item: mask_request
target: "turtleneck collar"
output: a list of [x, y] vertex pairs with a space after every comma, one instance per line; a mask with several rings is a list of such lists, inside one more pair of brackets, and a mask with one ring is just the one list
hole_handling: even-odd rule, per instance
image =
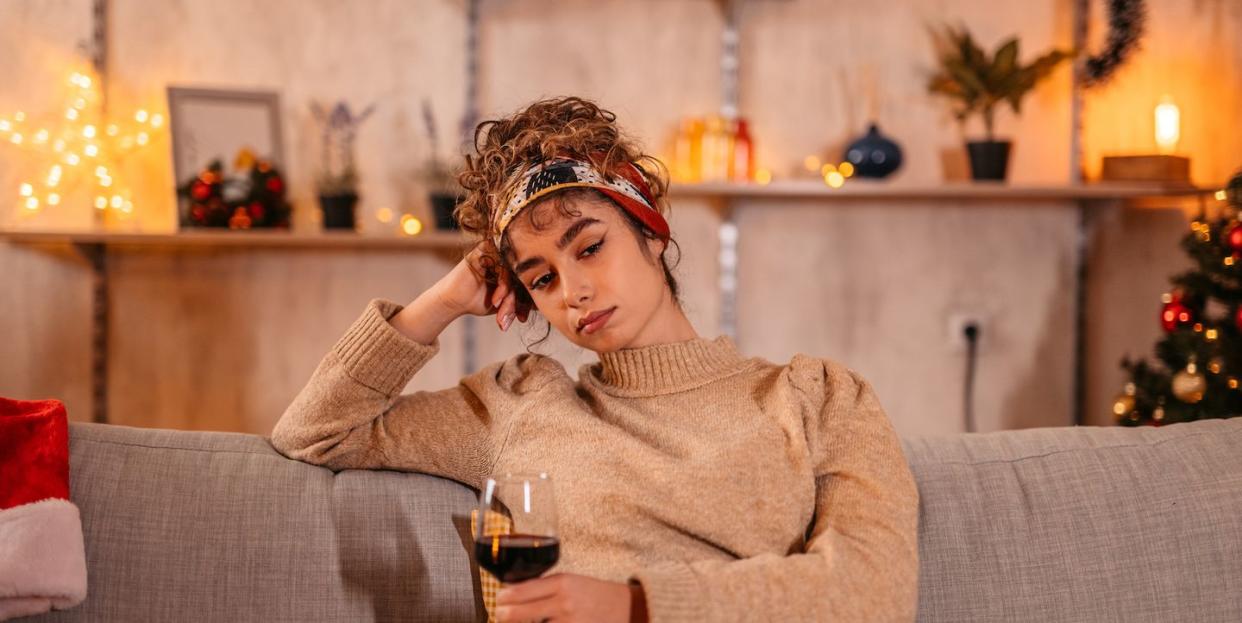
[[688, 340], [599, 353], [600, 363], [585, 365], [585, 370], [595, 382], [610, 393], [630, 395], [647, 395], [687, 390], [738, 372], [745, 367], [749, 360], [738, 353], [732, 340], [728, 336], [722, 335], [712, 339], [698, 337]]

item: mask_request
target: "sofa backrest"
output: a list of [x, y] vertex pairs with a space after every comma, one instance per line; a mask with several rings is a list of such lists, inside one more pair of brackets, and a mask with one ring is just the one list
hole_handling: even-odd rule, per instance
[[474, 588], [478, 581], [465, 554], [469, 538], [469, 512], [477, 497], [464, 485], [427, 475], [389, 471], [330, 470], [287, 459], [275, 451], [264, 437], [234, 433], [174, 431], [76, 423], [70, 426], [71, 499], [81, 511], [88, 570], [88, 598], [78, 607], [44, 616], [47, 621], [474, 621], [483, 610]]
[[1063, 427], [902, 439], [920, 489], [920, 621], [1242, 621], [1242, 419], [1208, 420], [1155, 427]]
[[[43, 621], [236, 620], [475, 621], [484, 615], [468, 551], [468, 518], [476, 493], [464, 485], [427, 475], [389, 471], [328, 470], [284, 458], [259, 435], [176, 431], [75, 423], [70, 426], [71, 498], [81, 509], [88, 568], [88, 599], [72, 609], [31, 619]], [[1242, 621], [1242, 418], [1143, 428], [1063, 427], [902, 439], [920, 490], [920, 621], [1181, 620]]]

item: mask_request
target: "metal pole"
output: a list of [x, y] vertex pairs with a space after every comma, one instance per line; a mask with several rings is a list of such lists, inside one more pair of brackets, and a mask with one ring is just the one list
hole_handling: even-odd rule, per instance
[[[466, 66], [465, 84], [466, 88], [465, 107], [460, 126], [462, 153], [468, 153], [473, 147], [473, 133], [479, 117], [478, 104], [478, 36], [480, 16], [480, 0], [467, 0], [467, 9]], [[474, 373], [478, 368], [477, 328], [474, 316], [467, 315], [462, 318], [463, 322], [463, 374], [468, 375]]]
[[[91, 342], [90, 355], [92, 375], [92, 421], [98, 423], [108, 423], [108, 352], [109, 348], [108, 339], [110, 320], [110, 299], [107, 260], [107, 249], [105, 243], [77, 244], [79, 252], [88, 260], [91, 271]], [[108, 0], [93, 0], [92, 15], [93, 20], [91, 58], [98, 82], [100, 97], [101, 114], [106, 116], [108, 108]], [[104, 210], [94, 210], [96, 225], [102, 224]]]
[[[1082, 162], [1083, 158], [1082, 141], [1084, 74], [1085, 55], [1080, 55], [1073, 62], [1072, 75], [1070, 146], [1070, 182], [1075, 185], [1084, 181]], [[1074, 0], [1073, 9], [1073, 27], [1072, 42], [1075, 50], [1084, 50], [1087, 37], [1089, 13], [1088, 0]]]

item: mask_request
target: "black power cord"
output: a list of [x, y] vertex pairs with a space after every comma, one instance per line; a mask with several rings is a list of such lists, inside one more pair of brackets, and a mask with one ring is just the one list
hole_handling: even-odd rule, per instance
[[976, 425], [973, 410], [973, 392], [977, 360], [977, 350], [980, 331], [978, 324], [971, 322], [964, 325], [963, 334], [967, 341], [967, 363], [964, 393], [964, 412], [966, 432], [976, 432]]

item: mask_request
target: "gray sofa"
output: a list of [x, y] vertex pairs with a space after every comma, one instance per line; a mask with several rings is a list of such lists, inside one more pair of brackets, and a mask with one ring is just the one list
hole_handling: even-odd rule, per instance
[[[468, 551], [468, 514], [476, 494], [458, 483], [426, 475], [385, 471], [331, 471], [283, 458], [260, 436], [226, 433], [185, 432], [75, 423], [71, 427], [71, 497], [82, 511], [90, 594], [78, 607], [24, 620], [69, 621], [464, 621], [484, 619]], [[920, 621], [1242, 621], [1242, 417], [1139, 429], [1072, 427], [902, 439], [920, 488]]]

